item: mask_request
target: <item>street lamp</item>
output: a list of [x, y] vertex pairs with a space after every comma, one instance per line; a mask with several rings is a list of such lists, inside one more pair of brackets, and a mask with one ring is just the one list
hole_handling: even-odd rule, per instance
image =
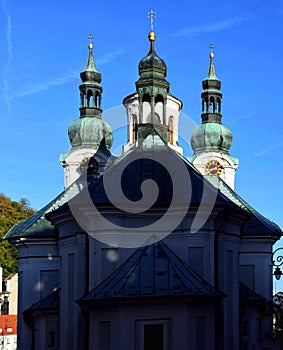
[[281, 266], [283, 263], [283, 255], [277, 255], [278, 253], [278, 251], [283, 250], [283, 247], [280, 247], [273, 252], [272, 257], [272, 266], [276, 267], [273, 274], [275, 276], [276, 280], [280, 280], [280, 279], [283, 274], [279, 266]]

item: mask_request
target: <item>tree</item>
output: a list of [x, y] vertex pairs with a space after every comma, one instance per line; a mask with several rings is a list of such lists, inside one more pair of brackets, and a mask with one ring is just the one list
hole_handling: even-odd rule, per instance
[[3, 278], [6, 278], [9, 274], [17, 272], [17, 249], [6, 240], [2, 240], [4, 236], [12, 226], [21, 221], [27, 218], [35, 213], [34, 209], [30, 208], [29, 203], [27, 199], [23, 198], [18, 202], [14, 201], [7, 197], [3, 194], [0, 194], [0, 263], [3, 268]]

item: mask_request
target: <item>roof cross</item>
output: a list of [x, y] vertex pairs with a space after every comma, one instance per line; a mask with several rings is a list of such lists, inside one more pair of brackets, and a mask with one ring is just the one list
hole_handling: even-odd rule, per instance
[[148, 17], [150, 20], [150, 29], [153, 33], [154, 29], [154, 20], [156, 17], [156, 12], [152, 10], [151, 9], [148, 13]]
[[212, 55], [214, 52], [213, 53], [215, 46], [212, 44], [210, 44], [209, 48], [210, 48]]
[[91, 44], [92, 44], [93, 35], [91, 33], [88, 37], [90, 45]]

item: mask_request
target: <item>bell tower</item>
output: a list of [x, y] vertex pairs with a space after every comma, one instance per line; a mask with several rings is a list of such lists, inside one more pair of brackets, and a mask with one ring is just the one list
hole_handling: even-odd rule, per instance
[[203, 122], [195, 128], [192, 135], [191, 144], [194, 154], [190, 160], [197, 169], [212, 182], [216, 184], [215, 180], [218, 176], [224, 180], [233, 190], [234, 188], [235, 173], [239, 163], [238, 159], [230, 156], [229, 151], [232, 144], [232, 131], [222, 124], [222, 103], [221, 82], [216, 75], [214, 63], [214, 46], [211, 44], [210, 60], [208, 74], [206, 78], [202, 82], [203, 90], [201, 94], [202, 108], [201, 118]]
[[80, 75], [82, 83], [79, 87], [80, 93], [80, 117], [89, 116], [96, 116], [101, 118], [102, 106], [102, 93], [101, 78], [101, 74], [97, 70], [94, 63], [93, 50], [93, 46], [92, 42], [93, 36], [89, 34], [88, 38], [90, 41], [88, 46], [89, 50], [87, 65], [85, 71], [81, 72]]
[[72, 122], [68, 129], [68, 134], [71, 146], [69, 152], [60, 155], [60, 161], [64, 169], [65, 184], [65, 188], [69, 187], [76, 180], [90, 167], [93, 169], [94, 175], [101, 173], [104, 169], [105, 164], [110, 154], [109, 150], [113, 143], [112, 130], [108, 123], [102, 119], [102, 105], [101, 107], [102, 97], [101, 74], [96, 69], [94, 61], [93, 52], [92, 36], [90, 34], [88, 48], [89, 50], [87, 64], [85, 70], [80, 73], [82, 83], [79, 85], [80, 95], [80, 117]]
[[149, 11], [150, 27], [150, 31], [148, 35], [150, 45], [148, 54], [141, 59], [138, 66], [139, 78], [136, 82], [136, 92], [124, 98], [123, 103], [127, 111], [128, 127], [128, 143], [123, 147], [124, 151], [133, 148], [138, 142], [138, 140], [144, 138], [150, 129], [155, 129], [167, 145], [182, 154], [182, 149], [178, 144], [178, 132], [179, 116], [182, 105], [181, 101], [169, 93], [170, 83], [166, 80], [167, 68], [165, 61], [156, 54], [155, 47], [156, 35], [153, 26], [153, 22], [156, 16], [154, 11]]

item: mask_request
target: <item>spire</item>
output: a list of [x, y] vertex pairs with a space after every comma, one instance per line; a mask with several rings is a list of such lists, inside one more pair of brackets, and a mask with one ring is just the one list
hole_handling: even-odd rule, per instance
[[209, 65], [208, 74], [206, 78], [202, 82], [203, 91], [201, 95], [202, 101], [202, 123], [210, 122], [214, 122], [221, 123], [222, 114], [221, 113], [222, 94], [220, 90], [221, 86], [221, 81], [217, 78], [214, 65], [214, 54], [213, 50], [215, 45], [210, 44], [210, 61]]
[[86, 69], [86, 71], [94, 71], [98, 73], [95, 66], [93, 54], [93, 45], [92, 41], [93, 37], [91, 34], [88, 36], [89, 42], [89, 46], [88, 44], [89, 52], [88, 59]]
[[156, 35], [154, 29], [154, 21], [156, 17], [156, 13], [152, 10], [148, 12], [148, 17], [150, 21], [150, 26], [148, 35], [149, 45], [149, 50], [146, 56], [141, 59], [138, 66], [139, 78], [136, 82], [136, 93], [130, 95], [124, 98], [123, 103], [127, 110], [128, 120], [128, 142], [123, 148], [123, 152], [140, 144], [139, 141], [141, 141], [151, 133], [156, 132], [162, 139], [168, 145], [178, 152], [182, 153], [182, 148], [178, 146], [178, 126], [180, 109], [182, 108], [182, 102], [169, 93], [170, 83], [166, 80], [167, 68], [165, 61], [156, 53], [155, 48]]
[[89, 41], [88, 48], [89, 50], [87, 63], [85, 71], [81, 72], [80, 75], [83, 84], [79, 85], [81, 102], [80, 109], [80, 116], [83, 117], [89, 116], [93, 116], [101, 118], [101, 113], [102, 111], [101, 106], [102, 96], [101, 75], [97, 70], [95, 66], [93, 54], [93, 45], [92, 41], [93, 37], [91, 34], [88, 37]]
[[218, 182], [214, 177], [218, 176], [228, 184], [234, 190], [234, 186], [235, 172], [238, 166], [238, 159], [231, 156], [229, 152], [232, 144], [232, 133], [229, 128], [222, 124], [222, 104], [221, 81], [217, 78], [214, 65], [214, 46], [210, 44], [210, 59], [208, 73], [207, 77], [202, 82], [203, 90], [201, 94], [202, 104], [202, 114], [201, 112], [202, 123], [197, 126], [192, 133], [191, 144], [194, 154], [191, 158], [193, 165], [199, 170], [202, 175], [207, 176], [207, 179], [211, 181], [214, 186], [217, 186]]
[[[152, 10], [148, 12], [148, 17], [150, 20], [150, 30], [148, 37], [150, 44], [150, 48], [148, 54], [139, 61], [139, 72], [140, 78], [136, 83], [136, 87], [138, 95], [140, 108], [139, 113], [139, 121], [146, 123], [160, 124], [164, 126], [166, 125], [166, 110], [167, 96], [170, 84], [167, 82], [166, 77], [167, 69], [166, 64], [163, 59], [158, 56], [154, 47], [154, 43], [156, 39], [156, 35], [153, 29], [153, 21], [156, 17], [156, 13]], [[148, 103], [150, 107], [150, 111], [149, 115], [143, 115], [147, 112], [143, 110], [143, 105], [144, 101]], [[155, 109], [157, 103], [161, 102], [163, 107], [162, 111], [158, 113]]]
[[212, 43], [210, 46], [211, 51], [210, 54], [210, 63], [208, 73], [207, 79], [213, 79], [218, 80], [217, 76], [216, 75], [214, 64], [214, 54], [213, 49], [214, 51], [214, 46]]
[[192, 147], [196, 155], [197, 154], [210, 151], [220, 152], [228, 154], [232, 143], [232, 133], [226, 126], [222, 125], [222, 112], [221, 107], [222, 103], [221, 82], [216, 76], [214, 64], [214, 51], [213, 53], [214, 46], [210, 44], [210, 61], [208, 75], [202, 82], [203, 90], [201, 94], [202, 104], [202, 111], [201, 116], [202, 120], [202, 124], [196, 127], [193, 133], [191, 141]]

